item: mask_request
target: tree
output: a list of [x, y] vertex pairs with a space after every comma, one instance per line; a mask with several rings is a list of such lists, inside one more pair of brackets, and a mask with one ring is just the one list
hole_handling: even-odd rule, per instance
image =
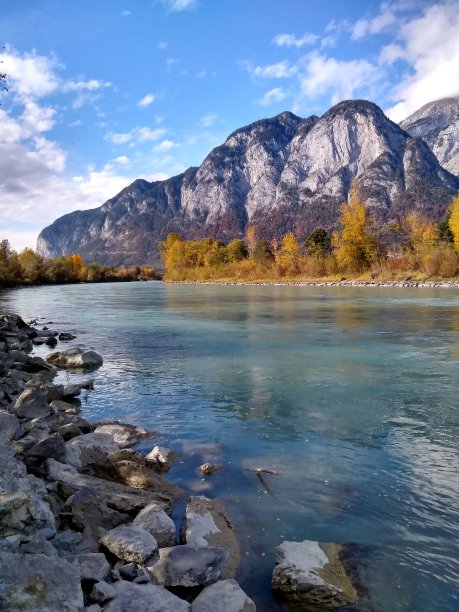
[[459, 251], [459, 194], [453, 197], [450, 207], [449, 227], [453, 235], [454, 245], [456, 250]]
[[240, 239], [233, 239], [226, 247], [226, 259], [228, 263], [233, 263], [241, 261], [247, 257], [247, 250], [244, 241]]
[[354, 182], [350, 189], [347, 203], [343, 203], [340, 208], [341, 213], [340, 220], [341, 232], [333, 234], [332, 240], [338, 265], [342, 268], [357, 272], [360, 272], [369, 267], [377, 254], [377, 245], [375, 237], [371, 231], [367, 209], [365, 204], [360, 198], [357, 184]]
[[307, 254], [311, 256], [319, 256], [323, 257], [329, 253], [331, 249], [331, 239], [327, 232], [322, 228], [317, 228], [312, 231], [307, 240], [306, 244]]
[[245, 242], [249, 255], [253, 255], [254, 252], [257, 244], [256, 231], [254, 226], [252, 225], [248, 225], [246, 229], [245, 238]]
[[438, 231], [433, 222], [417, 211], [409, 211], [402, 220], [402, 228], [406, 238], [407, 243], [410, 249], [417, 252], [421, 247], [431, 245], [438, 239]]
[[274, 256], [271, 247], [270, 243], [266, 240], [259, 240], [256, 245], [252, 256], [255, 261], [260, 264], [264, 266], [270, 263], [274, 260]]
[[299, 265], [301, 254], [301, 248], [293, 233], [289, 232], [283, 237], [280, 250], [276, 250], [276, 260], [282, 274], [297, 274], [299, 270]]
[[439, 222], [437, 226], [438, 237], [439, 241], [449, 244], [454, 244], [454, 236], [449, 224], [449, 217]]

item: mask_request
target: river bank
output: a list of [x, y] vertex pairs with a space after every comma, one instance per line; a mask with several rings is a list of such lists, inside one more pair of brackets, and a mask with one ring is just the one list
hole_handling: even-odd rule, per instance
[[376, 288], [382, 287], [393, 288], [459, 288], [459, 280], [425, 281], [361, 281], [357, 280], [353, 281], [349, 280], [329, 281], [276, 281], [272, 280], [266, 281], [240, 281], [236, 280], [226, 281], [208, 280], [210, 281], [163, 281], [173, 285], [190, 285], [245, 286], [277, 286], [300, 287], [342, 287], [357, 288], [361, 287]]
[[[99, 610], [100, 606], [112, 611], [173, 610], [244, 612], [255, 610], [255, 606], [235, 581], [240, 561], [239, 544], [228, 514], [220, 502], [201, 496], [193, 496], [186, 501], [179, 532], [170, 517], [174, 505], [185, 492], [164, 477], [176, 457], [175, 451], [155, 445], [156, 434], [141, 427], [110, 420], [90, 422], [81, 416], [80, 394], [90, 393], [93, 383], [90, 374], [104, 363], [102, 356], [92, 350], [74, 347], [52, 353], [44, 359], [31, 355], [34, 347], [45, 344], [51, 348], [76, 339], [72, 334], [27, 324], [17, 314], [0, 317], [0, 602], [5, 610]], [[272, 586], [284, 597], [298, 603], [304, 596], [304, 584], [316, 584], [315, 592], [305, 596], [343, 605], [354, 602], [357, 597], [340, 564], [341, 547], [313, 542], [285, 542], [279, 548]], [[58, 368], [68, 372], [67, 384], [53, 384]], [[322, 572], [323, 566], [331, 564], [339, 575], [338, 583]], [[202, 475], [211, 475], [217, 466], [202, 465]], [[292, 579], [292, 574], [298, 573], [300, 558], [302, 587]], [[73, 372], [80, 372], [79, 383], [72, 378]], [[149, 452], [136, 452], [139, 444]], [[88, 375], [81, 381], [81, 371]]]

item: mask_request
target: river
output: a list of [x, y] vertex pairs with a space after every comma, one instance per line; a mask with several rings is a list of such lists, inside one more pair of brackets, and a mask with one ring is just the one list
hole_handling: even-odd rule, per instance
[[[25, 319], [39, 317], [52, 328], [75, 332], [81, 345], [101, 352], [105, 364], [95, 375], [95, 389], [83, 399], [83, 416], [91, 420], [109, 417], [143, 425], [160, 433], [160, 443], [179, 450], [180, 458], [169, 477], [189, 493], [221, 497], [230, 512], [240, 538], [243, 555], [240, 582], [262, 611], [281, 610], [269, 593], [276, 546], [286, 539], [349, 543], [348, 563], [362, 593], [359, 610], [421, 612], [459, 609], [459, 289], [434, 289], [171, 285], [149, 282], [27, 288], [0, 292], [0, 307], [20, 313]], [[196, 468], [205, 460], [223, 465], [212, 477], [202, 479]], [[258, 467], [275, 469], [280, 475], [264, 474], [261, 481], [251, 469]]]

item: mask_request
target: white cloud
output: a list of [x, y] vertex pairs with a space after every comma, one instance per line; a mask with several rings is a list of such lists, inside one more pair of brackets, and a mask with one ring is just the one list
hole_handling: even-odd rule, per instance
[[174, 142], [170, 140], [165, 139], [160, 143], [153, 148], [153, 151], [159, 153], [163, 153], [169, 151], [174, 148], [178, 146], [177, 143]]
[[352, 30], [351, 37], [354, 40], [358, 40], [368, 35], [372, 35], [377, 34], [385, 30], [394, 25], [397, 19], [394, 13], [388, 7], [388, 5], [384, 5], [384, 10], [378, 15], [372, 19], [359, 19], [354, 25]]
[[311, 33], [306, 33], [300, 38], [296, 38], [294, 34], [277, 34], [274, 38], [272, 42], [280, 47], [293, 47], [300, 48], [307, 45], [315, 44], [320, 37], [316, 35]]
[[82, 120], [78, 119], [74, 121], [69, 123], [68, 124], [69, 127], [77, 127], [83, 124]]
[[5, 51], [0, 54], [0, 60], [2, 63], [2, 70], [7, 73], [11, 93], [15, 95], [20, 99], [31, 99], [43, 97], [56, 91], [59, 86], [59, 80], [55, 73], [58, 64], [55, 58], [37, 55], [36, 52], [21, 54], [11, 47], [7, 46]]
[[62, 89], [64, 91], [94, 91], [103, 88], [112, 87], [112, 83], [108, 81], [102, 81], [95, 79], [91, 79], [86, 81], [69, 81], [63, 84]]
[[257, 104], [268, 106], [277, 103], [279, 103], [284, 100], [287, 96], [286, 92], [282, 88], [278, 87], [279, 88], [274, 88], [266, 92], [261, 99], [257, 100]]
[[200, 122], [201, 126], [205, 127], [206, 128], [210, 127], [215, 124], [216, 120], [217, 122], [218, 116], [214, 113], [209, 113], [201, 118]]
[[36, 132], [43, 132], [51, 130], [55, 123], [54, 119], [56, 112], [52, 107], [40, 107], [34, 102], [26, 102], [25, 105], [24, 111], [21, 117], [25, 128], [29, 130], [31, 133]]
[[58, 173], [64, 171], [67, 156], [66, 152], [56, 143], [41, 136], [34, 137], [35, 150], [27, 152], [30, 158], [39, 160], [43, 164], [51, 170]]
[[148, 127], [136, 127], [128, 132], [120, 133], [115, 133], [111, 132], [105, 135], [105, 139], [116, 145], [120, 145], [130, 143], [132, 147], [135, 144], [151, 141], [159, 140], [167, 131], [165, 128], [160, 128], [152, 129]]
[[197, 4], [198, 4], [197, 0], [162, 0], [164, 4], [168, 7], [168, 9], [174, 12], [180, 12], [196, 8]]
[[261, 66], [253, 66], [250, 62], [246, 61], [241, 62], [241, 64], [249, 73], [252, 77], [259, 78], [287, 78], [293, 76], [297, 71], [297, 67], [285, 60], [278, 63]]
[[158, 41], [157, 45], [158, 49], [163, 51], [167, 49], [168, 47], [168, 42], [166, 41]]
[[392, 92], [390, 97], [397, 103], [386, 112], [395, 121], [400, 121], [426, 103], [435, 99], [459, 95], [459, 46], [458, 42], [459, 32], [459, 14], [457, 0], [447, 0], [427, 7], [420, 16], [407, 21], [402, 25], [398, 37], [398, 45], [383, 49], [380, 58], [387, 61], [402, 59], [408, 63], [411, 68], [410, 72]]
[[137, 105], [140, 107], [144, 108], [150, 105], [154, 102], [156, 96], [152, 93], [148, 93], [139, 101]]

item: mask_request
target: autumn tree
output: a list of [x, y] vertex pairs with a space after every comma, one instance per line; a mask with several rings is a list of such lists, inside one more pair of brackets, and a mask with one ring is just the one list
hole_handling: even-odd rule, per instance
[[235, 239], [226, 245], [226, 259], [228, 263], [235, 263], [241, 261], [246, 258], [248, 254], [246, 246], [243, 240], [239, 239]]
[[276, 253], [276, 261], [280, 268], [281, 273], [291, 275], [297, 274], [299, 271], [299, 265], [301, 254], [301, 248], [293, 233], [289, 232], [283, 237], [280, 249]]
[[252, 225], [248, 225], [246, 229], [245, 236], [245, 242], [247, 249], [248, 253], [252, 256], [255, 250], [257, 243], [257, 239], [255, 227]]
[[257, 242], [252, 256], [255, 261], [263, 266], [270, 264], [274, 259], [274, 257], [270, 243], [266, 240], [263, 239]]
[[455, 249], [459, 252], [459, 194], [452, 199], [450, 207], [449, 227], [452, 233], [454, 242]]
[[340, 208], [340, 231], [333, 234], [332, 240], [338, 265], [342, 268], [357, 272], [360, 272], [369, 267], [377, 254], [377, 245], [375, 237], [371, 231], [368, 213], [365, 203], [361, 200], [357, 184], [354, 182], [351, 186], [349, 193], [348, 202], [343, 203]]

